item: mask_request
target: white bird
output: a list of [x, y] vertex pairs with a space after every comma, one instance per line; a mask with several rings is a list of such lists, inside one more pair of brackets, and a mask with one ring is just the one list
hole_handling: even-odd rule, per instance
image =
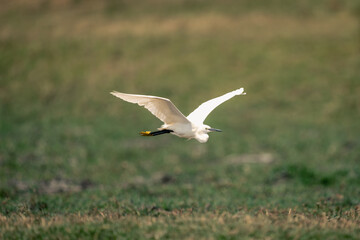
[[116, 91], [111, 92], [111, 94], [123, 100], [131, 103], [135, 103], [146, 108], [154, 115], [164, 123], [158, 130], [153, 132], [149, 131], [140, 132], [141, 135], [146, 136], [154, 136], [166, 133], [170, 133], [182, 138], [195, 139], [201, 143], [207, 142], [209, 137], [208, 132], [221, 132], [221, 130], [212, 128], [210, 126], [203, 124], [204, 121], [209, 114], [219, 105], [237, 95], [245, 95], [243, 87], [216, 98], [210, 100], [203, 103], [186, 117], [185, 117], [169, 99], [155, 96], [142, 95], [121, 93]]

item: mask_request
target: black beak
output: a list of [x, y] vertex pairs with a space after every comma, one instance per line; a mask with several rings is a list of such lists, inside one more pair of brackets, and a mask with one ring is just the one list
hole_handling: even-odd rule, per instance
[[222, 132], [222, 130], [213, 128], [209, 128], [208, 130], [214, 132]]

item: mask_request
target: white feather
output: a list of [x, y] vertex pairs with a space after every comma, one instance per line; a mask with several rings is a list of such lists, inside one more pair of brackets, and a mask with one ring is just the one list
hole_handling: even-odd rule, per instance
[[190, 139], [194, 138], [202, 143], [207, 142], [208, 138], [209, 138], [208, 133], [212, 131], [218, 131], [220, 130], [213, 129], [209, 126], [203, 124], [204, 121], [209, 114], [218, 106], [222, 103], [237, 95], [245, 95], [243, 87], [240, 89], [233, 91], [203, 103], [187, 117], [184, 116], [169, 99], [155, 96], [122, 93], [115, 91], [111, 92], [111, 94], [123, 100], [131, 103], [135, 103], [146, 108], [147, 109], [164, 123], [160, 129], [168, 129], [174, 131], [170, 133], [181, 137]]
[[206, 118], [217, 106], [237, 95], [245, 95], [244, 90], [245, 89], [241, 88], [225, 94], [221, 96], [207, 101], [203, 103], [191, 113], [187, 116], [187, 119], [198, 124], [202, 124]]
[[169, 99], [164, 98], [160, 97], [143, 95], [131, 94], [121, 93], [114, 90], [111, 94], [123, 100], [131, 103], [135, 103], [146, 108], [155, 116], [166, 124], [168, 125], [179, 122], [184, 123], [189, 123], [188, 119], [183, 115]]

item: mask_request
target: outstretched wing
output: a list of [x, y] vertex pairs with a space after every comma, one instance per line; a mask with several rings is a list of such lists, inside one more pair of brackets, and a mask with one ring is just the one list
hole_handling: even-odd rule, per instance
[[166, 124], [179, 123], [189, 123], [188, 119], [182, 114], [170, 100], [165, 98], [154, 96], [141, 95], [121, 93], [114, 90], [111, 94], [123, 100], [131, 103], [135, 103], [146, 108], [155, 116]]
[[237, 95], [245, 95], [243, 87], [216, 98], [212, 99], [201, 104], [200, 106], [187, 116], [187, 119], [193, 122], [200, 124], [202, 124], [206, 118], [217, 106]]

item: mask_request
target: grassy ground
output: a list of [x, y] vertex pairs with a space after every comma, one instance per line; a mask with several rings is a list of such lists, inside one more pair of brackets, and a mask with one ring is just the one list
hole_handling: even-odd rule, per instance
[[[360, 230], [360, 5], [355, 1], [215, 1], [160, 0], [146, 1], [29, 1], [4, 1], [0, 10], [0, 239], [61, 239], [102, 238], [137, 239], [360, 239]], [[187, 115], [203, 101], [243, 86], [248, 95], [235, 98], [216, 109], [205, 122], [213, 127], [222, 129], [224, 133], [214, 133], [206, 144], [180, 139], [170, 135], [147, 138], [138, 135], [138, 131], [155, 129], [162, 124], [145, 110], [117, 99], [108, 93], [112, 90], [169, 97]]]

